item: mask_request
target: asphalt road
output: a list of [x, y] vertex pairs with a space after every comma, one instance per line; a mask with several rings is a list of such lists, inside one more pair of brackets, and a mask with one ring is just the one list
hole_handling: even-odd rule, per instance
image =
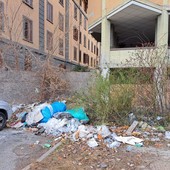
[[[43, 149], [43, 145], [46, 143], [49, 143], [49, 140], [45, 137], [41, 136], [37, 136], [30, 132], [21, 131], [17, 130], [9, 129], [5, 129], [1, 131], [0, 132], [0, 170], [20, 170], [38, 158], [44, 153], [48, 150], [44, 148]], [[36, 144], [36, 142], [38, 143], [40, 144]]]

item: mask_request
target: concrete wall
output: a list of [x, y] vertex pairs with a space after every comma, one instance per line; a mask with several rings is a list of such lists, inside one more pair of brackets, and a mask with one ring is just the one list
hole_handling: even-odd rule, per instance
[[11, 104], [14, 103], [30, 103], [35, 101], [38, 100], [39, 95], [40, 94], [36, 93], [36, 89], [39, 85], [39, 81], [38, 80], [32, 72], [22, 72], [24, 71], [19, 72], [13, 71], [14, 72], [9, 71], [5, 71], [1, 70], [0, 73], [0, 96], [1, 94], [0, 100], [4, 100], [10, 102]]
[[[16, 104], [25, 103], [23, 104], [37, 102], [39, 101], [40, 94], [39, 92], [40, 86], [40, 80], [38, 76], [37, 77], [35, 73], [26, 71], [10, 71], [0, 70], [0, 100], [4, 100], [10, 103], [11, 104]], [[63, 94], [61, 95], [67, 95], [67, 94], [76, 92], [81, 91], [85, 89], [87, 89], [88, 84], [91, 79], [92, 73], [88, 72], [82, 72], [84, 73], [78, 72], [66, 72], [62, 74], [62, 75], [69, 85], [69, 93]]]

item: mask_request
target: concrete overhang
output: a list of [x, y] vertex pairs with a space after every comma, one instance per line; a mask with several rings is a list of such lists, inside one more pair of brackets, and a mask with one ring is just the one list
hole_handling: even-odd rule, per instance
[[98, 21], [93, 24], [94, 25], [89, 26], [88, 30], [91, 32], [101, 33], [101, 25], [102, 19], [99, 19]]
[[[143, 26], [151, 22], [149, 21], [154, 19], [163, 12], [162, 11], [158, 6], [153, 6], [149, 5], [136, 1], [131, 1], [127, 3], [126, 3], [110, 12], [107, 16], [107, 19], [111, 21], [114, 25], [121, 23], [122, 26], [126, 28], [125, 29], [127, 28], [127, 22], [129, 23], [128, 25], [133, 24], [138, 27], [143, 25]], [[89, 26], [89, 31], [99, 33], [101, 33], [101, 28], [102, 18], [101, 18], [93, 24]], [[147, 26], [150, 27], [150, 25]], [[139, 21], [141, 22], [138, 22]], [[148, 20], [148, 23], [147, 22]]]
[[153, 6], [145, 4], [140, 2], [135, 1], [131, 1], [117, 8], [112, 11], [107, 15], [107, 19], [112, 20], [116, 19], [120, 16], [119, 15], [125, 14], [129, 16], [131, 14], [132, 16], [136, 15], [140, 17], [141, 15], [142, 17], [142, 13], [145, 17], [144, 13], [145, 14], [152, 15], [160, 15], [162, 12], [162, 10]]
[[119, 44], [126, 44], [126, 46], [135, 46], [139, 44], [151, 42], [155, 42], [155, 31], [157, 20], [157, 18], [162, 12], [161, 8], [160, 8], [135, 1], [131, 1], [127, 3], [114, 10], [107, 15], [107, 19], [110, 20], [114, 27], [114, 30], [118, 38], [119, 42]]

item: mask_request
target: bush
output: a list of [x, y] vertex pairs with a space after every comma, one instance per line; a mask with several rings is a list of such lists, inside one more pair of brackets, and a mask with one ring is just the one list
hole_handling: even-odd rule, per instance
[[78, 94], [80, 95], [76, 97], [79, 99], [79, 105], [80, 103], [82, 107], [83, 105], [87, 111], [89, 115], [90, 119], [93, 123], [102, 124], [114, 123], [121, 124], [125, 123], [127, 120], [127, 115], [131, 110], [132, 102], [134, 94], [132, 87], [128, 85], [119, 84], [115, 85], [112, 82], [112, 76], [109, 77], [111, 78], [104, 78], [100, 75], [97, 75], [96, 78], [95, 83], [88, 89], [88, 93]]

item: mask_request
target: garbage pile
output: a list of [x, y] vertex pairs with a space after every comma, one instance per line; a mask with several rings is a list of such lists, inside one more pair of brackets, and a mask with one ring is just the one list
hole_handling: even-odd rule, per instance
[[57, 101], [50, 104], [49, 103], [37, 104], [37, 103], [30, 105], [25, 106], [25, 105], [16, 106], [12, 109], [15, 111], [15, 122], [13, 117], [13, 120], [9, 125], [13, 128], [31, 128], [35, 133], [37, 135], [44, 133], [53, 136], [57, 138], [64, 136], [71, 139], [74, 142], [82, 140], [87, 142], [87, 145], [92, 148], [97, 147], [102, 141], [105, 145], [110, 148], [115, 148], [120, 147], [121, 143], [125, 143], [130, 145], [134, 145], [143, 146], [143, 139], [138, 138], [134, 136], [127, 135], [125, 136], [117, 135], [116, 133], [117, 127], [107, 127], [106, 125], [96, 126], [88, 125], [89, 119], [87, 115], [82, 107], [69, 110], [67, 108], [65, 101]]
[[[66, 102], [64, 101], [57, 101], [52, 103], [40, 103], [42, 104], [35, 103], [31, 105], [21, 105], [13, 107], [14, 113], [12, 119], [9, 123], [9, 126], [13, 128], [28, 128], [37, 135], [44, 134], [48, 135], [53, 136], [57, 139], [62, 138], [68, 138], [75, 142], [82, 140], [82, 141], [86, 141], [87, 145], [92, 148], [96, 147], [99, 145], [104, 143], [108, 148], [117, 148], [123, 143], [128, 145], [132, 145], [138, 147], [143, 147], [145, 139], [145, 145], [148, 141], [155, 142], [160, 142], [163, 140], [170, 140], [170, 132], [165, 130], [163, 126], [158, 126], [156, 127], [151, 125], [144, 121], [137, 121], [134, 114], [130, 113], [131, 126], [127, 126], [121, 127], [101, 125], [102, 126], [95, 126], [89, 125], [89, 119], [87, 115], [82, 107], [76, 108], [70, 109], [72, 110], [67, 109]], [[160, 119], [160, 117], [157, 118]]]

